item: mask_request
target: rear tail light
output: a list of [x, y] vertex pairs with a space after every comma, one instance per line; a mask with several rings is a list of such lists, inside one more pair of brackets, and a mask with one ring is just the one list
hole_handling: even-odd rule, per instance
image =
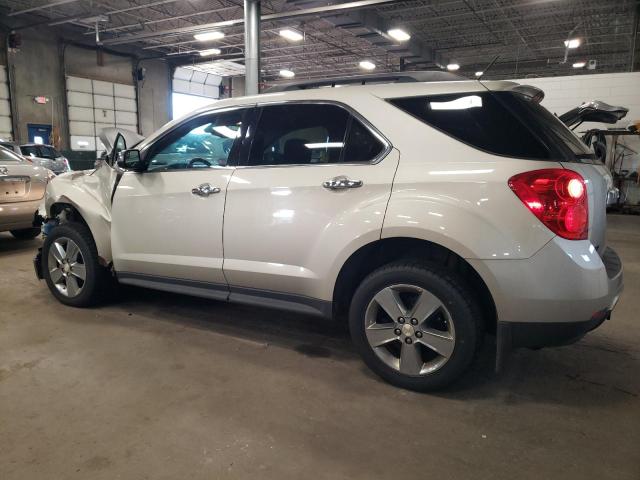
[[581, 175], [573, 171], [560, 168], [537, 170], [518, 174], [510, 178], [508, 183], [510, 187], [527, 208], [546, 226], [557, 235], [570, 240], [582, 240], [588, 238], [588, 202], [585, 182]]

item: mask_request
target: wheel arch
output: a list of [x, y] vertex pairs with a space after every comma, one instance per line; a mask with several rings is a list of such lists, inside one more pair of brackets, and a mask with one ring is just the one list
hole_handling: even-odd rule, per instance
[[436, 243], [426, 240], [409, 237], [392, 237], [380, 239], [362, 246], [350, 255], [341, 267], [335, 282], [333, 292], [333, 313], [335, 318], [345, 318], [348, 311], [351, 299], [357, 287], [367, 275], [381, 266], [398, 260], [409, 259], [422, 259], [450, 268], [460, 275], [468, 284], [480, 305], [483, 313], [483, 320], [487, 331], [494, 332], [497, 324], [497, 318], [495, 302], [487, 285], [478, 272], [461, 256], [448, 248]]
[[65, 196], [61, 196], [55, 201], [50, 204], [47, 210], [47, 217], [54, 218], [60, 215], [65, 210], [69, 212], [72, 216], [69, 220], [75, 221], [84, 224], [89, 230], [93, 239], [97, 249], [99, 261], [104, 267], [111, 263], [110, 232], [110, 223], [99, 214], [92, 214]]

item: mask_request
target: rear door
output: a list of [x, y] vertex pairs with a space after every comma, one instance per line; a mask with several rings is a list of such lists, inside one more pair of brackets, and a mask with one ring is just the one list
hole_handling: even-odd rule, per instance
[[231, 289], [230, 300], [241, 299], [248, 302], [251, 296], [276, 298], [297, 303], [319, 299], [328, 300], [326, 290], [328, 273], [346, 249], [355, 244], [362, 244], [379, 238], [384, 215], [399, 157], [386, 140], [365, 121], [342, 106], [326, 103], [289, 103], [275, 105], [265, 105], [258, 109], [258, 121], [244, 165], [237, 168], [229, 184], [225, 212], [224, 245], [225, 251], [224, 272]]

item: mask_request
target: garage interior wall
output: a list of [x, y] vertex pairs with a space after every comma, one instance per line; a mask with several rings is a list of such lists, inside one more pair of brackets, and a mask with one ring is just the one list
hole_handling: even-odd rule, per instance
[[[576, 107], [585, 102], [593, 100], [600, 100], [614, 106], [621, 106], [629, 109], [628, 115], [615, 125], [609, 125], [623, 127], [633, 122], [640, 121], [640, 72], [584, 75], [554, 77], [526, 78], [513, 79], [518, 83], [530, 85], [540, 88], [545, 92], [545, 99], [540, 103], [552, 112], [560, 115], [571, 109]], [[597, 127], [602, 129], [603, 124], [585, 123], [578, 128], [582, 130]]]

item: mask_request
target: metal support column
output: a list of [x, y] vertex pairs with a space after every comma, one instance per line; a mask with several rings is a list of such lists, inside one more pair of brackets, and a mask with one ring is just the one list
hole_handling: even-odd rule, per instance
[[259, 93], [260, 57], [260, 24], [261, 10], [260, 5], [262, 3], [258, 0], [244, 0], [244, 16], [245, 32], [244, 36], [245, 44], [245, 66], [246, 70], [245, 87], [245, 95], [254, 95]]

